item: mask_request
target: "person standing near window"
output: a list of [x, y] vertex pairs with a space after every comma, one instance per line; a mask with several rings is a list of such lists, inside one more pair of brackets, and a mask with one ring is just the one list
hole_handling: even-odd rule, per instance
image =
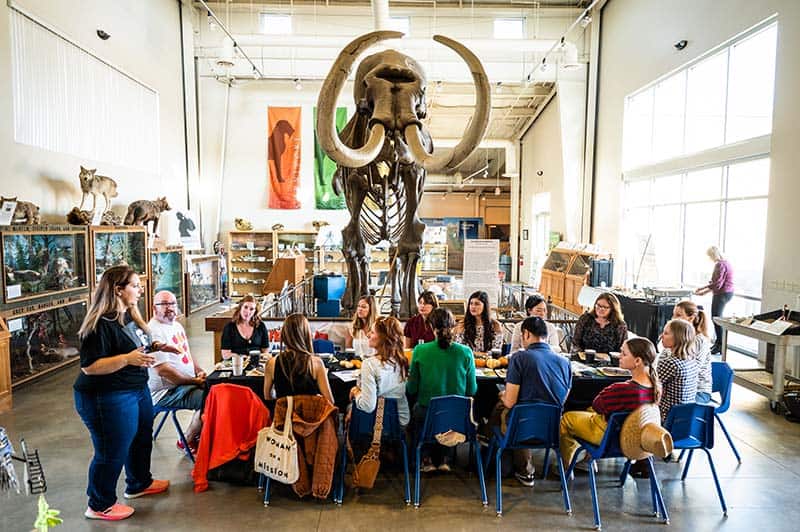
[[[711, 310], [712, 322], [714, 317], [721, 317], [727, 304], [733, 297], [734, 293], [733, 270], [730, 263], [725, 259], [720, 249], [716, 246], [710, 246], [707, 251], [707, 255], [715, 264], [710, 282], [706, 285], [695, 290], [695, 295], [703, 295], [713, 292]], [[715, 337], [715, 341], [711, 349], [712, 354], [720, 353], [721, 345], [722, 328], [714, 322]]]

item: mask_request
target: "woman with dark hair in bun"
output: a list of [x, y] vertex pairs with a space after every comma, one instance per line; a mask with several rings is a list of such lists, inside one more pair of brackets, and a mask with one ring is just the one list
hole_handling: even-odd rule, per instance
[[[447, 309], [438, 308], [431, 313], [430, 322], [435, 334], [436, 341], [418, 345], [414, 350], [406, 388], [408, 393], [417, 395], [417, 401], [412, 412], [412, 424], [415, 437], [419, 436], [422, 430], [430, 401], [434, 397], [450, 395], [473, 396], [477, 391], [477, 386], [473, 353], [468, 347], [454, 342], [453, 330], [455, 323], [452, 313]], [[438, 467], [440, 471], [450, 471], [449, 456], [445, 456], [444, 449], [441, 445], [436, 444], [433, 449], [423, 449], [423, 459], [422, 472], [431, 472]]]

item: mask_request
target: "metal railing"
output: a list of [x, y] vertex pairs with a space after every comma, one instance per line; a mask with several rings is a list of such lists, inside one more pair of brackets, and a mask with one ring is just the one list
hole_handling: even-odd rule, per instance
[[260, 316], [262, 320], [278, 318], [284, 318], [289, 315], [295, 313], [299, 313], [309, 316], [314, 315], [313, 281], [313, 277], [308, 277], [303, 279], [300, 283], [293, 285], [285, 282], [281, 292], [276, 294], [269, 294], [262, 297], [261, 306], [262, 310]]

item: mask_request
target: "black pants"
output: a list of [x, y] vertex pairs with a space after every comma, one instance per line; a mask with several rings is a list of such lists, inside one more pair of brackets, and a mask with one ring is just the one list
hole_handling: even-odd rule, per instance
[[[444, 463], [452, 464], [455, 456], [455, 447], [446, 447], [436, 443], [423, 445], [421, 456], [424, 460], [429, 457], [434, 465], [438, 466]], [[415, 404], [412, 410], [411, 423], [414, 448], [411, 453], [415, 453], [417, 443], [422, 433], [424, 426], [428, 408], [419, 404]]]
[[[728, 302], [732, 299], [734, 294], [731, 292], [727, 292], [729, 293], [714, 294], [712, 298], [711, 313], [712, 318], [715, 317], [722, 317], [724, 309]], [[719, 348], [721, 347], [722, 328], [714, 322], [714, 327], [716, 338], [714, 345], [714, 347]]]

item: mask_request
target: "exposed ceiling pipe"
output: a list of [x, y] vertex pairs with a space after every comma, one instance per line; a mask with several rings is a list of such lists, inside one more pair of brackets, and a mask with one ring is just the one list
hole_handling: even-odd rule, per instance
[[388, 0], [371, 0], [375, 30], [389, 30], [389, 5]]

